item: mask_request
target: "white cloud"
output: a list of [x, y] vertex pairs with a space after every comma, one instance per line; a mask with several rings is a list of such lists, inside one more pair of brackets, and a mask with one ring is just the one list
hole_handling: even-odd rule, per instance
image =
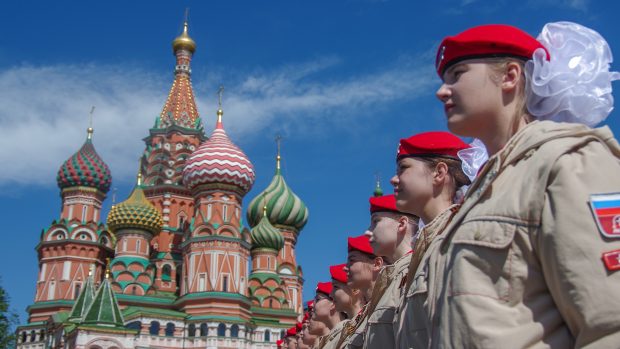
[[[142, 140], [160, 112], [171, 82], [170, 74], [155, 75], [135, 66], [105, 66], [91, 65], [19, 66], [0, 71], [0, 128], [4, 132], [0, 142], [0, 159], [3, 169], [0, 173], [0, 185], [27, 184], [50, 185], [54, 180], [58, 169], [62, 162], [77, 150], [85, 139], [90, 105], [96, 105], [94, 143], [98, 152], [111, 168], [115, 181], [131, 180], [136, 170], [138, 159], [144, 147]], [[322, 117], [330, 127], [329, 116], [338, 115], [338, 123], [353, 121], [360, 113], [396, 100], [411, 98], [429, 89], [434, 80], [432, 67], [419, 68], [413, 60], [402, 60], [392, 66], [373, 73], [337, 79], [322, 77], [327, 69], [332, 69], [342, 62], [334, 58], [327, 58], [305, 63], [285, 66], [271, 71], [258, 71], [226, 85], [225, 104], [226, 127], [238, 136], [250, 137], [276, 122], [279, 128], [313, 124]], [[215, 104], [214, 92], [217, 87], [196, 84], [197, 101], [207, 132], [211, 131]]]

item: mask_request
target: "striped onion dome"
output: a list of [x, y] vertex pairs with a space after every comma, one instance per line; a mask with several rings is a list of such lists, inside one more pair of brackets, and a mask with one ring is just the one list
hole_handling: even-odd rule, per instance
[[93, 128], [89, 128], [86, 142], [82, 146], [79, 150], [63, 163], [58, 172], [57, 177], [58, 186], [62, 189], [70, 187], [81, 186], [95, 188], [104, 193], [108, 192], [110, 188], [112, 179], [111, 173], [108, 166], [99, 156], [95, 150], [92, 141]]
[[129, 228], [146, 230], [154, 234], [160, 233], [163, 224], [163, 220], [160, 213], [146, 198], [143, 191], [141, 183], [141, 174], [138, 177], [138, 183], [134, 188], [128, 199], [112, 207], [107, 218], [107, 224], [110, 230], [115, 233], [120, 229]]
[[251, 231], [252, 247], [253, 249], [260, 248], [265, 248], [274, 250], [279, 251], [284, 245], [284, 239], [279, 230], [270, 223], [265, 211], [263, 209], [263, 215], [259, 222]]
[[265, 190], [254, 198], [250, 203], [248, 207], [247, 214], [248, 223], [252, 226], [256, 225], [260, 222], [262, 214], [262, 208], [266, 202], [267, 208], [267, 216], [273, 225], [278, 226], [290, 227], [297, 231], [301, 230], [307, 222], [309, 213], [307, 208], [301, 200], [287, 185], [281, 173], [279, 156], [278, 156], [276, 172], [271, 182]]
[[255, 172], [252, 164], [244, 152], [230, 140], [225, 131], [221, 119], [223, 113], [220, 108], [218, 111], [218, 121], [215, 129], [208, 140], [203, 143], [198, 149], [191, 154], [185, 165], [183, 172], [183, 180], [186, 186], [192, 189], [205, 184], [225, 184], [232, 185], [238, 188], [240, 193], [244, 196], [251, 188], [255, 179]]

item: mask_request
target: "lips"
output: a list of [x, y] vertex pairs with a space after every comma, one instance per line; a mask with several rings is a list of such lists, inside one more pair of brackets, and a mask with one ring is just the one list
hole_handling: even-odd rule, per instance
[[452, 103], [448, 103], [444, 104], [444, 109], [446, 113], [450, 112], [453, 109], [455, 105]]

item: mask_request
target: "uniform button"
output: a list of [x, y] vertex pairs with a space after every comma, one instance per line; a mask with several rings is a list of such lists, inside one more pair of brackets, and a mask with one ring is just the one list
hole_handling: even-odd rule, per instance
[[482, 235], [480, 232], [476, 232], [474, 235], [474, 240], [479, 241], [481, 239]]

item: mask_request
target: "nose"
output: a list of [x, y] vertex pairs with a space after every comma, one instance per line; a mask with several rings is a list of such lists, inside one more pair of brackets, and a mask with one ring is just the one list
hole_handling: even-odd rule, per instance
[[399, 180], [397, 175], [395, 174], [390, 180], [390, 184], [394, 187], [395, 187], [399, 184]]
[[445, 83], [444, 82], [436, 92], [436, 95], [438, 99], [442, 102], [446, 102], [447, 100], [450, 96], [450, 91], [447, 87]]

